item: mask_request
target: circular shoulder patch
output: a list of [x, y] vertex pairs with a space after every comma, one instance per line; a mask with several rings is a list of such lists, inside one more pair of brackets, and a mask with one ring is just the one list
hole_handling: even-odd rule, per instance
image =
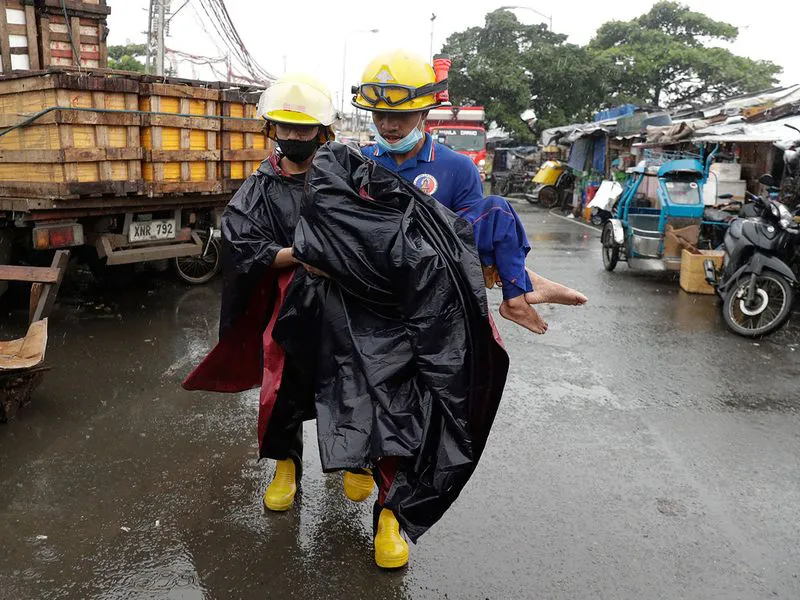
[[429, 174], [419, 174], [414, 180], [414, 185], [423, 192], [428, 195], [432, 195], [438, 190], [438, 182], [436, 178]]

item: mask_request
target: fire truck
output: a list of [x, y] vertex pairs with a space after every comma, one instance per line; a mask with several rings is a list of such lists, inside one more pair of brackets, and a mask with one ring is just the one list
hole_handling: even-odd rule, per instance
[[426, 131], [438, 142], [446, 145], [458, 153], [468, 156], [475, 164], [481, 175], [481, 180], [485, 179], [486, 148], [485, 111], [483, 107], [477, 106], [445, 106], [431, 110], [426, 121]]

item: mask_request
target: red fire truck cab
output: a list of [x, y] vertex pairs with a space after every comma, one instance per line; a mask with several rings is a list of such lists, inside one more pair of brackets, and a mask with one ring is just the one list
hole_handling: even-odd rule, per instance
[[446, 145], [458, 153], [468, 156], [475, 164], [481, 175], [481, 179], [485, 180], [486, 147], [485, 112], [483, 107], [475, 106], [443, 106], [430, 111], [425, 126], [427, 132], [431, 134], [434, 140]]

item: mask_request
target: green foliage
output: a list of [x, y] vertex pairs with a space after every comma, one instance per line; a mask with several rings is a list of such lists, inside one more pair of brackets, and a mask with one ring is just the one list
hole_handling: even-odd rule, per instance
[[442, 50], [454, 60], [449, 79], [453, 104], [476, 104], [485, 106], [488, 120], [494, 120], [524, 142], [534, 137], [518, 116], [527, 109], [534, 109], [539, 119], [537, 129], [589, 120], [593, 112], [604, 107], [630, 102], [674, 107], [711, 101], [771, 87], [782, 69], [773, 63], [737, 56], [718, 44], [736, 40], [739, 31], [732, 25], [714, 20], [675, 2], [664, 1], [656, 3], [648, 13], [630, 21], [613, 21], [602, 25], [589, 45], [584, 47], [567, 43], [566, 36], [549, 31], [545, 25], [524, 25], [509, 11], [497, 10], [486, 15], [485, 24], [450, 35]]
[[727, 23], [715, 21], [676, 2], [663, 1], [654, 5], [648, 13], [630, 21], [613, 21], [602, 25], [588, 48], [612, 66], [607, 75], [613, 101], [631, 101], [671, 107], [708, 102], [727, 97], [768, 88], [776, 83], [775, 76], [781, 72], [780, 67], [768, 61], [759, 61], [737, 56], [728, 50], [714, 45], [735, 40], [738, 35], [737, 28]]
[[539, 118], [539, 127], [547, 127], [570, 119], [588, 117], [592, 108], [602, 101], [603, 93], [595, 84], [598, 63], [586, 49], [566, 42], [566, 36], [548, 31], [545, 25], [522, 25], [513, 14], [503, 9], [487, 14], [484, 27], [474, 27], [449, 37], [442, 50], [454, 59], [450, 75], [451, 96], [454, 103], [472, 103], [485, 106], [488, 120], [494, 120], [525, 142], [534, 136], [518, 115], [533, 107]]
[[137, 57], [146, 55], [146, 46], [143, 44], [129, 44], [127, 45], [109, 46], [108, 50], [109, 60], [109, 68], [118, 70], [122, 70], [143, 73], [145, 70], [145, 65]]

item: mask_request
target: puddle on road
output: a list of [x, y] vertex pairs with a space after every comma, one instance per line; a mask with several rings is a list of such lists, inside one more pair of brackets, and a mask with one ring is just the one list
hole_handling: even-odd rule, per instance
[[[206, 589], [202, 584], [191, 554], [186, 548], [178, 546], [163, 552], [158, 552], [153, 549], [151, 556], [138, 562], [115, 564], [113, 571], [106, 571], [102, 578], [96, 577], [95, 582], [106, 581], [102, 590], [98, 590], [104, 598], [111, 600], [127, 598], [162, 598], [170, 600], [203, 600], [208, 597]], [[142, 553], [146, 548], [139, 546], [137, 552]]]

